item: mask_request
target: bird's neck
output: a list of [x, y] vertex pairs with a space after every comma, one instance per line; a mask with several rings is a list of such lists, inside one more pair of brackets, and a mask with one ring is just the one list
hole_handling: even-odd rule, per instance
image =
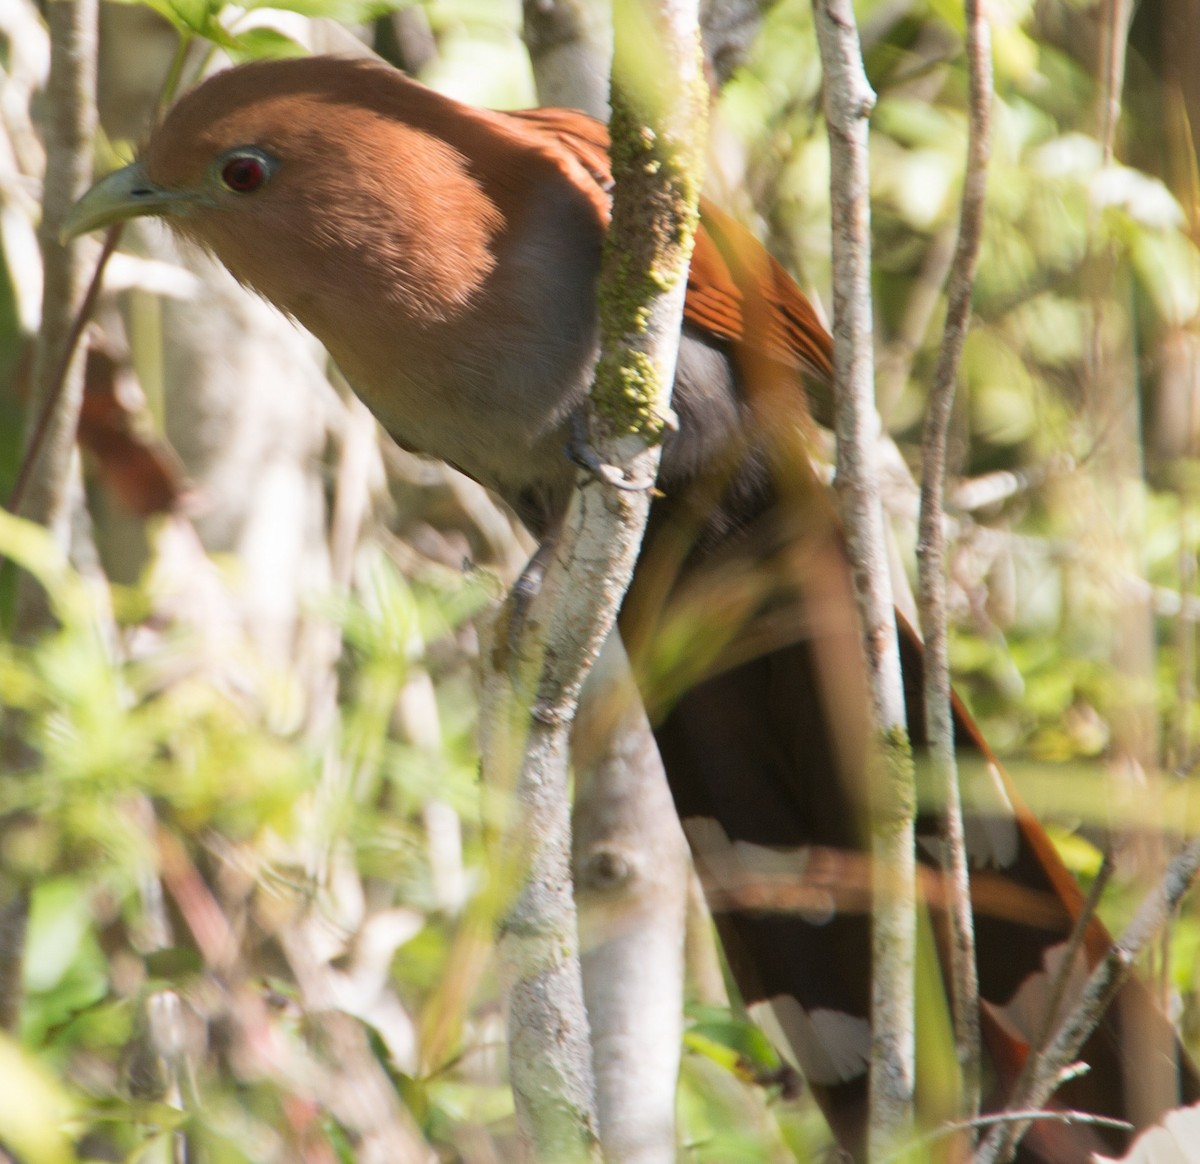
[[[321, 257], [328, 275], [262, 290], [323, 341], [352, 386], [396, 441], [408, 449], [445, 460], [511, 501], [534, 480], [555, 496], [569, 485], [572, 470], [565, 454], [568, 417], [588, 389], [596, 347], [595, 284], [599, 264], [600, 228], [590, 210], [566, 186], [549, 184], [531, 193], [526, 215], [492, 236], [486, 254], [458, 256], [452, 294], [434, 271], [418, 273], [389, 261], [386, 253], [330, 253]], [[355, 294], [342, 292], [349, 278]]]

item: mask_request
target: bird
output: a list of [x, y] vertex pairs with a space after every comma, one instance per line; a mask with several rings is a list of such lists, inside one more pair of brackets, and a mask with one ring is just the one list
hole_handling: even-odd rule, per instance
[[[808, 454], [831, 399], [832, 342], [816, 311], [781, 265], [734, 219], [703, 199], [685, 306], [669, 430], [643, 550], [620, 618], [680, 817], [708, 892], [725, 954], [745, 1002], [766, 1008], [849, 1157], [864, 1157], [870, 1030], [869, 852], [864, 830], [870, 711], [848, 560], [835, 510]], [[596, 288], [613, 187], [606, 126], [572, 109], [496, 112], [462, 104], [377, 61], [321, 56], [248, 63], [214, 74], [181, 98], [154, 129], [136, 161], [100, 180], [73, 208], [63, 232], [71, 236], [134, 217], [155, 215], [320, 339], [347, 380], [397, 445], [451, 464], [501, 497], [539, 540], [553, 535], [580, 471], [568, 453], [598, 353]], [[991, 1108], [1000, 1106], [1038, 1031], [1037, 1007], [1084, 902], [1078, 887], [958, 701], [954, 727], [971, 793], [967, 825]], [[1143, 1124], [1161, 1112], [1139, 1110], [1123, 1048], [1132, 1025], [1158, 1033], [1177, 1073], [1178, 1102], [1200, 1098], [1200, 1080], [1146, 991], [1132, 982], [1081, 1053], [1092, 1069], [1061, 1088], [1056, 1103]], [[1021, 1160], [1072, 1164], [1126, 1143], [1117, 1131], [1037, 1122], [1021, 1146]], [[898, 618], [910, 734], [917, 750], [925, 744], [919, 637]], [[918, 827], [923, 866], [937, 873], [938, 814], [922, 811]], [[1076, 982], [1110, 941], [1093, 920], [1072, 973]]]

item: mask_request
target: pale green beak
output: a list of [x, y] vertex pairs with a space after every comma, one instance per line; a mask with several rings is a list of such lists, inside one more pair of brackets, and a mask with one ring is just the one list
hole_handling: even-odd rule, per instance
[[136, 162], [110, 174], [95, 184], [70, 210], [60, 229], [60, 243], [65, 243], [78, 236], [107, 225], [141, 216], [168, 215], [179, 213], [182, 207], [196, 199], [193, 193], [167, 189], [154, 183], [148, 178], [142, 165]]

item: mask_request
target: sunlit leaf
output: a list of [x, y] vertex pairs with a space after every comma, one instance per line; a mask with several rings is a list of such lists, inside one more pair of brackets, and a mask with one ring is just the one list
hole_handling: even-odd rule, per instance
[[0, 557], [7, 558], [35, 577], [48, 594], [55, 612], [62, 621], [75, 625], [87, 621], [92, 611], [92, 602], [85, 585], [77, 573], [72, 570], [67, 560], [44, 527], [15, 516], [0, 508]]
[[1156, 231], [1138, 231], [1131, 241], [1131, 258], [1146, 291], [1152, 298], [1164, 322], [1180, 326], [1192, 322], [1200, 310], [1200, 257], [1193, 243], [1185, 235]]
[[1093, 204], [1097, 209], [1121, 207], [1131, 219], [1145, 227], [1161, 229], [1180, 227], [1184, 221], [1184, 215], [1178, 203], [1162, 181], [1133, 168], [1111, 164], [1099, 170], [1090, 181], [1090, 191]]
[[1094, 877], [1099, 871], [1103, 862], [1103, 852], [1078, 832], [1071, 832], [1051, 824], [1047, 826], [1047, 830], [1065, 864], [1079, 877]]
[[248, 9], [265, 9], [285, 11], [312, 18], [321, 18], [348, 24], [367, 24], [388, 13], [411, 6], [416, 0], [250, 0], [242, 6]]
[[278, 30], [266, 26], [248, 29], [237, 33], [235, 37], [235, 44], [229, 49], [232, 59], [238, 62], [251, 60], [292, 58], [307, 55], [308, 50], [302, 44]]
[[64, 1126], [74, 1107], [72, 1100], [41, 1064], [6, 1034], [0, 1032], [0, 1127], [4, 1143], [27, 1164], [68, 1164], [75, 1159]]

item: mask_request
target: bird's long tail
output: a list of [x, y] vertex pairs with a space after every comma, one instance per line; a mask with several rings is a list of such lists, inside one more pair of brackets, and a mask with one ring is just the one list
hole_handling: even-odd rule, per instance
[[[657, 709], [656, 733], [677, 807], [709, 898], [730, 967], [746, 1003], [774, 1027], [819, 1100], [841, 1145], [857, 1158], [863, 1154], [871, 1035], [870, 868], [866, 830], [868, 799], [866, 776], [872, 734], [858, 629], [841, 535], [835, 520], [817, 520], [811, 505], [785, 530], [751, 530], [694, 568], [672, 556], [669, 520], [659, 521], [624, 617], [623, 633], [638, 643], [639, 613], [657, 630], [638, 653], [644, 689]], [[1002, 1107], [1029, 1050], [1045, 1033], [1047, 1003], [1084, 898], [1045, 831], [1026, 808], [960, 703], [954, 710], [966, 812], [989, 1109]], [[1060, 1088], [1054, 1104], [1145, 1125], [1176, 1104], [1200, 1099], [1200, 1079], [1145, 989], [1136, 981], [1124, 989], [1081, 1055], [1090, 1069]], [[1127, 1137], [1090, 1126], [1036, 1122], [1021, 1148], [1021, 1160], [1085, 1164], [1093, 1151], [1118, 1152]], [[921, 812], [917, 831], [930, 952], [946, 949], [938, 811]], [[914, 630], [899, 621], [910, 734], [919, 759], [925, 740], [921, 689], [922, 647]], [[1091, 922], [1068, 976], [1066, 1005], [1111, 939], [1098, 921]], [[926, 1069], [918, 1049], [918, 1093], [929, 1125], [953, 1114], [952, 1101], [922, 1083], [938, 1074]], [[696, 645], [708, 640], [708, 676], [696, 681]], [[657, 573], [687, 580], [679, 585], [656, 580]]]

